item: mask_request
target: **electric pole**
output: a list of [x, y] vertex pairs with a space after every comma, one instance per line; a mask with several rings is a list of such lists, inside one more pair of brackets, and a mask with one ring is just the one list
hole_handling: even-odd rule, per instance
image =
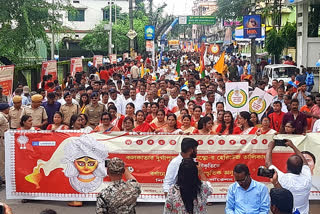
[[[251, 41], [251, 75], [253, 76], [253, 80], [252, 84], [254, 85], [256, 81], [256, 72], [257, 68], [256, 51], [256, 42], [255, 38], [252, 38]], [[251, 0], [252, 10], [252, 14], [255, 14], [256, 10], [255, 11], [256, 5], [256, 0]]]
[[[129, 18], [130, 20], [129, 19], [130, 30], [133, 30], [133, 0], [129, 0]], [[132, 39], [130, 39], [130, 53], [131, 57], [133, 57], [134, 47], [134, 40]]]
[[109, 24], [110, 28], [109, 35], [109, 47], [108, 52], [110, 56], [112, 53], [112, 0], [110, 0], [109, 3]]
[[[53, 21], [52, 19], [51, 28], [51, 60], [55, 59], [54, 58], [54, 52], [55, 48], [54, 45], [55, 47], [54, 36], [54, 28], [53, 30], [54, 26]], [[55, 13], [53, 8], [52, 14], [54, 18], [55, 14]], [[54, 7], [54, 0], [52, 0], [52, 6]]]

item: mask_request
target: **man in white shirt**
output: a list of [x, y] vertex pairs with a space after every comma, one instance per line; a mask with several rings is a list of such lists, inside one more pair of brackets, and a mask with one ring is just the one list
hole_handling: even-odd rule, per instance
[[177, 87], [175, 87], [171, 89], [171, 96], [169, 100], [168, 106], [169, 110], [172, 110], [173, 107], [177, 106], [177, 98], [179, 94], [179, 91]]
[[142, 84], [141, 86], [140, 84], [140, 92], [136, 95], [137, 99], [144, 103], [146, 99], [146, 85]]
[[285, 188], [289, 190], [293, 194], [294, 200], [294, 208], [298, 210], [302, 214], [309, 214], [309, 196], [312, 185], [311, 171], [308, 165], [307, 161], [303, 155], [296, 147], [291, 140], [286, 140], [286, 146], [292, 148], [295, 154], [290, 157], [287, 162], [287, 173], [283, 173], [276, 167], [272, 163], [272, 151], [275, 146], [275, 142], [273, 141], [268, 144], [268, 149], [266, 155], [266, 166], [270, 169], [275, 169], [276, 171], [271, 181], [276, 188]]
[[177, 180], [177, 178], [179, 167], [182, 161], [182, 159], [187, 158], [196, 158], [197, 154], [197, 152], [198, 142], [195, 140], [191, 138], [185, 138], [182, 140], [181, 147], [181, 152], [176, 158], [172, 159], [168, 166], [163, 184], [163, 190], [166, 196], [171, 186], [175, 184]]
[[131, 88], [129, 94], [130, 94], [130, 98], [129, 98], [127, 103], [133, 103], [135, 106], [135, 113], [139, 110], [141, 110], [143, 105], [144, 101], [140, 99], [137, 99], [136, 89], [135, 88]]
[[123, 102], [122, 98], [119, 96], [118, 95], [116, 90], [114, 89], [110, 89], [109, 94], [110, 95], [108, 103], [110, 103], [110, 102], [114, 103], [116, 107], [118, 112], [117, 113], [123, 114], [122, 104]]

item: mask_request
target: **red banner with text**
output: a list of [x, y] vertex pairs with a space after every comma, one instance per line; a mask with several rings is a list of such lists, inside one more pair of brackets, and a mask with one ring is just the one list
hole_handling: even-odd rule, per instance
[[83, 71], [82, 58], [80, 57], [76, 58], [71, 58], [70, 61], [71, 61], [70, 63], [70, 67], [71, 75], [74, 76], [77, 72], [81, 72]]
[[42, 80], [44, 75], [48, 75], [51, 74], [52, 76], [52, 80], [56, 80], [57, 78], [57, 61], [55, 60], [49, 60], [51, 61], [46, 61], [42, 62], [41, 76], [41, 80]]
[[[96, 199], [96, 194], [106, 187], [109, 181], [105, 166], [105, 160], [114, 157], [120, 157], [142, 186], [142, 192], [138, 201], [151, 202], [159, 202], [164, 201], [162, 186], [168, 163], [179, 154], [181, 141], [186, 136], [176, 135], [132, 135], [121, 133], [104, 134], [98, 133], [86, 134], [68, 131], [60, 132], [32, 132], [10, 131], [5, 134], [6, 152], [6, 165], [7, 195], [8, 199], [64, 200], [92, 201]], [[197, 160], [214, 188], [214, 194], [209, 197], [208, 201], [225, 201], [228, 186], [234, 182], [233, 173], [234, 166], [239, 163], [244, 163], [248, 165], [253, 179], [260, 181], [271, 187], [267, 178], [257, 176], [257, 167], [265, 165], [265, 154], [268, 142], [272, 141], [273, 135], [249, 136], [212, 136], [206, 135], [200, 136], [190, 136], [199, 142]], [[305, 136], [290, 136], [293, 142], [302, 150], [311, 151], [316, 157], [320, 159], [320, 152], [314, 149], [320, 147], [316, 139], [320, 137], [320, 134], [309, 134]], [[282, 147], [276, 147], [273, 155], [274, 165], [284, 172], [286, 168], [286, 161], [293, 151], [288, 148]], [[319, 187], [315, 182], [310, 199], [320, 199]], [[315, 178], [319, 178], [319, 170], [317, 166], [312, 170]], [[78, 162], [89, 163], [82, 165], [78, 165]], [[320, 179], [313, 179], [319, 183]], [[90, 159], [93, 164], [89, 165]]]
[[14, 69], [14, 65], [9, 65], [5, 66], [0, 66], [0, 85], [2, 86], [3, 90], [3, 94], [7, 96], [11, 95], [12, 94], [13, 82]]

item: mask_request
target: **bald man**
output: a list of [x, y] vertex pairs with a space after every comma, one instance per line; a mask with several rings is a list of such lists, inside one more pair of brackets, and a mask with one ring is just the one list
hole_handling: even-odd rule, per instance
[[287, 173], [281, 172], [276, 166], [272, 165], [272, 152], [275, 147], [275, 142], [273, 141], [268, 144], [268, 149], [266, 155], [266, 166], [270, 169], [274, 169], [276, 172], [271, 180], [271, 181], [276, 188], [285, 188], [292, 192], [294, 200], [294, 208], [298, 210], [302, 214], [309, 214], [309, 196], [312, 185], [311, 171], [308, 165], [307, 161], [303, 155], [296, 147], [291, 140], [286, 140], [286, 146], [292, 148], [296, 155], [291, 155], [287, 161]]

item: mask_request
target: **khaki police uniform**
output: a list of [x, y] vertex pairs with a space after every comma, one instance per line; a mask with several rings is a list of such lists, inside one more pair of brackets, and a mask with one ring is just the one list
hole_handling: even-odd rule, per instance
[[15, 129], [20, 128], [20, 123], [22, 112], [24, 108], [25, 107], [19, 107], [21, 108], [17, 109], [13, 106], [12, 106], [9, 111], [9, 119], [10, 127], [11, 129]]
[[39, 126], [43, 123], [43, 121], [48, 119], [48, 117], [46, 111], [44, 107], [40, 106], [39, 107], [35, 109], [30, 106], [28, 106], [24, 108], [22, 112], [21, 117], [24, 115], [28, 115], [32, 117], [32, 127]]
[[85, 107], [85, 113], [88, 117], [88, 124], [90, 127], [94, 129], [99, 124], [101, 117], [102, 113], [106, 111], [105, 105], [99, 103], [95, 105], [90, 104]]
[[0, 177], [1, 175], [2, 179], [5, 179], [5, 154], [4, 137], [4, 132], [6, 132], [9, 128], [9, 123], [6, 115], [2, 112], [0, 112]]
[[78, 105], [73, 103], [70, 105], [65, 104], [60, 107], [60, 112], [63, 114], [64, 118], [63, 123], [69, 126], [70, 124], [70, 120], [72, 115], [77, 114], [79, 114], [80, 109]]

